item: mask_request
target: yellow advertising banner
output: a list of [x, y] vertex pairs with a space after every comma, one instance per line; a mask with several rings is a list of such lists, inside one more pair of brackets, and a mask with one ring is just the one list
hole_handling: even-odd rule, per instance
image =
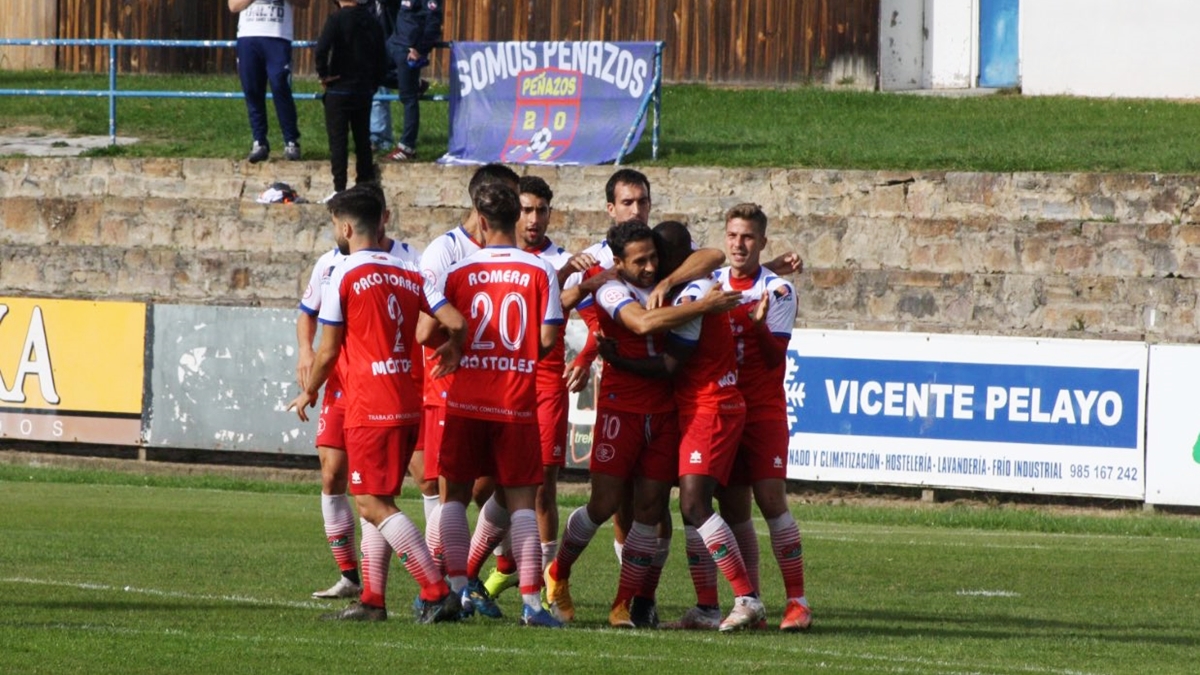
[[[89, 442], [138, 442], [143, 401], [146, 327], [146, 306], [141, 303], [15, 298], [0, 298], [0, 437]], [[67, 425], [52, 417], [73, 418], [77, 424]], [[71, 426], [79, 427], [73, 434]]]

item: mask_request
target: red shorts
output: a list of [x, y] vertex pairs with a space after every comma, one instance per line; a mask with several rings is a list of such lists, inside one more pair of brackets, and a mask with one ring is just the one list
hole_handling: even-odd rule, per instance
[[493, 476], [499, 485], [509, 487], [541, 485], [543, 478], [537, 425], [488, 420], [459, 416], [452, 413], [447, 415], [439, 458], [440, 475], [454, 483], [469, 483], [482, 476]]
[[677, 455], [680, 439], [678, 417], [675, 412], [650, 414], [610, 410], [601, 405], [597, 411], [597, 421], [593, 431], [594, 437], [589, 466], [590, 471], [625, 479], [637, 475], [661, 482], [674, 483], [677, 478]]
[[552, 390], [537, 392], [537, 412], [542, 462], [543, 466], [564, 466], [566, 455], [565, 451], [568, 435], [568, 417], [569, 395], [564, 387]]
[[787, 479], [787, 469], [789, 430], [787, 421], [783, 419], [748, 421], [744, 426], [729, 480], [730, 485], [748, 485], [761, 480], [772, 479]]
[[744, 410], [733, 413], [698, 412], [690, 415], [681, 415], [679, 424], [682, 437], [679, 453], [678, 475], [702, 475], [714, 478], [723, 486], [728, 481], [745, 421]]
[[353, 427], [346, 430], [347, 452], [350, 472], [349, 491], [354, 495], [394, 496], [400, 493], [401, 484], [414, 448], [418, 429], [415, 424], [397, 427]]
[[420, 428], [420, 439], [418, 444], [424, 451], [424, 471], [423, 480], [427, 481], [436, 480], [439, 475], [439, 469], [438, 462], [444, 435], [445, 425], [446, 408], [442, 406], [425, 406], [423, 412], [423, 418]]
[[318, 426], [315, 447], [327, 447], [342, 450], [346, 449], [344, 432], [345, 412], [344, 400], [339, 397], [333, 397], [325, 396], [321, 404], [321, 409], [318, 420]]

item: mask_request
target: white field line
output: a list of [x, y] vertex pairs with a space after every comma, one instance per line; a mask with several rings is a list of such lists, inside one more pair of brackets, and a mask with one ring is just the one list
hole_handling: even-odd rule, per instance
[[263, 599], [237, 595], [220, 595], [194, 594], [182, 592], [92, 583], [82, 583], [18, 577], [0, 578], [0, 583], [6, 583], [66, 587], [85, 590], [109, 591], [190, 600], [196, 600], [267, 606], [272, 606], [302, 609], [328, 609], [329, 605], [311, 601], [307, 602]]
[[957, 591], [956, 595], [961, 596], [996, 597], [1020, 597], [1020, 593], [1004, 590], [970, 590], [962, 589]]
[[[846, 652], [798, 645], [790, 640], [773, 643], [760, 640], [754, 645], [759, 654], [752, 660], [722, 661], [722, 665], [761, 668], [793, 669], [800, 663], [807, 669], [839, 671], [894, 673], [936, 673], [940, 675], [1008, 674], [1015, 673], [1034, 675], [1092, 675], [1083, 671], [1049, 668], [1033, 665], [982, 664], [859, 652]], [[420, 643], [298, 637], [273, 634], [265, 635], [199, 633], [177, 629], [149, 630], [86, 624], [54, 624], [49, 627], [67, 631], [109, 632], [114, 634], [183, 636], [192, 639], [199, 637], [236, 642], [281, 643], [351, 647], [373, 646], [378, 648], [417, 651], [436, 649], [447, 653], [506, 654], [525, 656], [542, 656], [545, 651], [539, 647], [498, 647], [464, 644], [451, 640]], [[106, 592], [131, 593], [162, 597], [301, 609], [327, 609], [327, 604], [256, 598], [238, 595], [213, 595], [92, 583], [10, 577], [0, 579], [0, 583], [54, 586]], [[622, 637], [680, 642], [685, 641], [715, 644], [738, 637], [681, 631], [621, 632]], [[678, 655], [647, 655], [610, 651], [601, 657], [608, 660], [634, 662], [691, 663], [701, 667], [712, 666], [710, 657], [685, 657]], [[568, 628], [570, 632], [592, 632], [612, 637], [617, 634], [610, 629]], [[555, 652], [557, 657], [596, 657], [594, 653], [574, 651]], [[851, 662], [865, 661], [868, 665], [830, 662], [834, 659]]]

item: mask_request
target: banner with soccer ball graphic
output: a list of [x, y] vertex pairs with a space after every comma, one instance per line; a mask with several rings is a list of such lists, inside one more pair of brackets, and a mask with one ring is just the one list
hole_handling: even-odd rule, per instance
[[616, 161], [628, 136], [630, 149], [636, 146], [643, 130], [646, 105], [654, 92], [656, 42], [454, 42], [451, 47], [450, 138], [448, 152], [439, 160], [444, 163], [599, 164]]

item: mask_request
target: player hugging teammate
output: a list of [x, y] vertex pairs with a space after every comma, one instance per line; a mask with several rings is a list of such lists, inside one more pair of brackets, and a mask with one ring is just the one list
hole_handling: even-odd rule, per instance
[[[301, 395], [292, 403], [302, 419], [325, 381], [336, 371], [341, 390], [327, 387], [320, 438], [327, 535], [344, 578], [316, 597], [360, 597], [330, 619], [383, 620], [387, 561], [394, 550], [422, 588], [413, 608], [422, 623], [504, 615], [494, 599], [511, 586], [520, 589], [522, 626], [559, 627], [575, 618], [569, 583], [573, 565], [603, 522], [613, 517], [622, 572], [608, 620], [613, 627], [658, 627], [656, 591], [671, 539], [670, 491], [678, 485], [696, 602], [674, 627], [728, 631], [765, 626], [766, 614], [758, 584], [758, 540], [751, 518], [751, 502], [759, 504], [788, 595], [779, 629], [800, 631], [810, 627], [799, 530], [787, 507], [785, 490], [787, 430], [783, 388], [787, 344], [796, 315], [796, 291], [782, 276], [801, 269], [793, 253], [763, 263], [767, 218], [756, 205], [741, 204], [726, 214], [725, 241], [730, 266], [717, 270], [726, 254], [693, 246], [686, 225], [671, 221], [649, 228], [650, 185], [640, 172], [620, 169], [606, 185], [607, 210], [615, 222], [604, 241], [573, 257], [545, 237], [553, 193], [541, 178], [521, 179], [502, 165], [486, 165], [471, 180], [472, 213], [464, 224], [435, 241], [421, 258], [421, 270], [396, 256], [382, 230], [385, 219], [380, 191], [354, 188], [329, 204], [342, 258], [319, 262], [298, 323]], [[557, 539], [556, 482], [566, 440], [566, 392], [582, 390], [595, 353], [604, 359], [591, 464], [591, 498], [571, 514]], [[418, 444], [424, 451], [425, 537], [394, 504], [403, 473]], [[564, 313], [577, 306], [593, 331], [580, 359], [568, 367], [562, 359]], [[362, 584], [353, 564], [353, 520], [343, 495], [347, 482], [362, 518]], [[736, 594], [732, 611], [722, 619], [717, 590], [719, 569]], [[339, 438], [331, 439], [325, 417], [336, 404], [344, 406]], [[479, 571], [494, 548], [498, 565], [484, 584]], [[467, 505], [482, 504], [474, 536], [467, 526]], [[323, 326], [318, 349], [312, 352], [313, 313]], [[419, 347], [427, 346], [422, 370]]]

